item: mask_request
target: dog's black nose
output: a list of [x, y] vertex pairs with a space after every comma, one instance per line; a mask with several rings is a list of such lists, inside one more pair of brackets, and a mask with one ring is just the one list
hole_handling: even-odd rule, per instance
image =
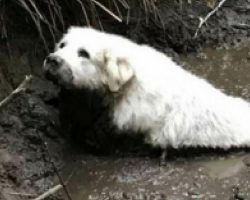
[[51, 67], [49, 68], [53, 68], [53, 70], [57, 70], [60, 66], [61, 61], [60, 60], [59, 58], [53, 55], [49, 55], [46, 59], [45, 63]]

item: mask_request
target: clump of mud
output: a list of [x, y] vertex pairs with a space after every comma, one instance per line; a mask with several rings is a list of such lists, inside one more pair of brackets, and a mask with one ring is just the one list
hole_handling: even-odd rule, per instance
[[[27, 89], [26, 93], [22, 93], [15, 99], [1, 112], [0, 119], [0, 175], [1, 179], [0, 184], [0, 193], [4, 196], [11, 192], [37, 194], [48, 189], [53, 183], [48, 177], [54, 174], [54, 169], [50, 163], [44, 147], [44, 142], [48, 144], [48, 148], [53, 147], [51, 152], [54, 157], [58, 158], [63, 148], [63, 141], [58, 136], [57, 130], [59, 125], [58, 111], [47, 103], [57, 96], [57, 91], [53, 85], [45, 81], [38, 79], [33, 79], [30, 85]], [[59, 169], [62, 164], [61, 160], [55, 159], [55, 162]]]

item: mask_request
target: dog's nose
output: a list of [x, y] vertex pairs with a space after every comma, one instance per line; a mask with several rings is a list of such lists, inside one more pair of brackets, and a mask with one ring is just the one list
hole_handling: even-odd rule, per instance
[[53, 70], [57, 70], [60, 66], [61, 61], [58, 57], [53, 55], [49, 55], [46, 59], [46, 61], [45, 59], [46, 64], [50, 66], [50, 68], [53, 68]]

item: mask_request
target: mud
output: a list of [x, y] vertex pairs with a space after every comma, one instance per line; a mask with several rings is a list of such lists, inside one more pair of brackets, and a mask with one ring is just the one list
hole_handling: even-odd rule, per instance
[[[21, 35], [19, 31], [6, 41], [0, 41], [0, 99], [4, 98], [23, 80], [25, 75], [32, 72], [36, 77], [29, 86], [26, 93], [21, 94], [0, 113], [0, 199], [6, 200], [31, 199], [46, 191], [59, 182], [46, 150], [48, 148], [53, 161], [65, 180], [69, 179], [67, 185], [73, 200], [84, 199], [162, 199], [177, 200], [196, 199], [243, 200], [250, 199], [250, 175], [249, 171], [250, 157], [247, 150], [237, 149], [227, 152], [221, 150], [205, 149], [192, 149], [170, 150], [167, 166], [159, 167], [158, 162], [159, 150], [152, 149], [143, 143], [143, 137], [135, 138], [125, 134], [121, 134], [110, 122], [107, 112], [108, 108], [101, 104], [101, 94], [91, 94], [86, 91], [82, 91], [61, 89], [44, 79], [41, 72], [41, 64], [46, 54], [41, 42], [34, 34], [28, 35], [28, 31]], [[190, 71], [209, 80], [219, 88], [232, 95], [241, 96], [250, 100], [249, 68], [250, 52], [249, 43], [245, 40], [249, 37], [250, 11], [250, 5], [249, 1], [240, 0], [236, 1], [228, 0], [225, 4], [201, 29], [197, 38], [193, 38], [199, 22], [198, 17], [204, 17], [219, 1], [200, 2], [194, 1], [190, 4], [185, 1], [174, 3], [167, 1], [160, 1], [157, 17], [161, 21], [156, 21], [153, 14], [146, 21], [143, 17], [141, 23], [119, 24], [110, 20], [104, 21], [103, 25], [106, 30], [124, 35], [140, 43], [147, 43], [157, 48], [171, 56]], [[57, 199], [66, 198], [64, 193], [51, 197]]]
[[[57, 111], [53, 107], [47, 106], [44, 102], [48, 101], [56, 95], [52, 85], [47, 82], [43, 82], [35, 78], [31, 83], [32, 86], [28, 88], [26, 94], [22, 93], [1, 112], [0, 119], [0, 158], [1, 162], [0, 169], [0, 175], [1, 179], [0, 184], [0, 190], [3, 196], [8, 195], [4, 191], [8, 191], [8, 193], [16, 192], [33, 194], [34, 195], [48, 189], [53, 183], [48, 177], [54, 173], [54, 169], [49, 162], [48, 156], [45, 151], [44, 146], [44, 142], [48, 143], [49, 146], [53, 146], [52, 155], [58, 156], [63, 147], [63, 142], [57, 135], [56, 129], [59, 123]], [[55, 160], [56, 165], [63, 164], [59, 161]], [[11, 199], [14, 199], [19, 196], [14, 195]]]
[[217, 5], [221, 1], [217, 0], [207, 1], [157, 1], [157, 10], [155, 14], [149, 16], [139, 12], [137, 15], [141, 18], [140, 23], [131, 21], [131, 22], [127, 27], [126, 25], [112, 22], [116, 26], [106, 27], [105, 28], [117, 33], [122, 34], [140, 43], [147, 43], [174, 57], [181, 53], [187, 54], [199, 51], [201, 47], [209, 45], [215, 48], [228, 48], [240, 45], [244, 40], [250, 36], [249, 28], [250, 19], [249, 14], [250, 10], [248, 1], [242, 0], [235, 1], [231, 0], [227, 0], [221, 8], [213, 15], [209, 19], [201, 28], [196, 37], [195, 36], [200, 20], [205, 18], [209, 12], [211, 12]]
[[228, 49], [215, 50], [212, 48], [206, 48], [201, 51], [195, 56], [190, 55], [182, 59], [185, 67], [185, 62], [189, 64], [185, 68], [190, 71], [209, 80], [218, 88], [224, 91], [228, 94], [235, 96], [240, 96], [246, 99], [250, 99], [249, 93], [250, 87], [249, 83], [250, 73], [249, 67], [250, 53], [249, 41], [244, 41], [246, 42], [239, 47]]
[[249, 170], [242, 162], [243, 155], [234, 157], [213, 157], [207, 158], [203, 157], [188, 160], [186, 159], [182, 160], [178, 159], [170, 162], [164, 167], [159, 167], [158, 163], [158, 159], [140, 158], [96, 158], [94, 157], [79, 159], [78, 163], [68, 164], [64, 171], [64, 176], [67, 177], [76, 169], [75, 173], [70, 180], [68, 184], [68, 188], [72, 195], [72, 198], [76, 200], [85, 199], [160, 199], [182, 200], [187, 199], [234, 199], [234, 189], [239, 188], [242, 199], [250, 199], [249, 188]]

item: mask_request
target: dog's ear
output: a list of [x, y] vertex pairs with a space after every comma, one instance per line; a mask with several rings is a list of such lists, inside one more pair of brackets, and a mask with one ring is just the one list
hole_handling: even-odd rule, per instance
[[125, 84], [130, 80], [132, 79], [134, 75], [134, 71], [133, 69], [126, 58], [120, 57], [117, 56], [111, 53], [111, 51], [105, 51], [104, 56], [104, 63], [105, 77], [103, 77], [103, 83], [107, 85], [111, 92], [116, 92]]

